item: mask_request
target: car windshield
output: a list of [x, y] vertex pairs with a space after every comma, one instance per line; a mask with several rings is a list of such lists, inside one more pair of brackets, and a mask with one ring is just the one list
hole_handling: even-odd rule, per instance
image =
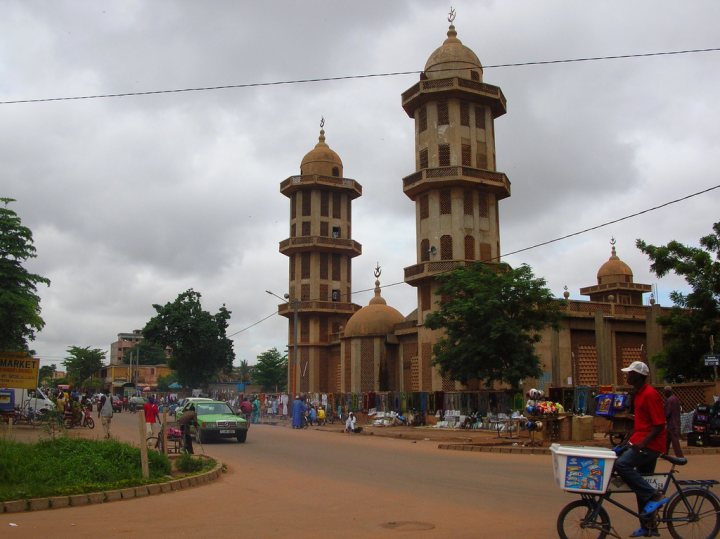
[[225, 403], [219, 403], [221, 402], [214, 403], [195, 403], [196, 411], [198, 415], [221, 414], [229, 414], [234, 415], [232, 411], [229, 406]]

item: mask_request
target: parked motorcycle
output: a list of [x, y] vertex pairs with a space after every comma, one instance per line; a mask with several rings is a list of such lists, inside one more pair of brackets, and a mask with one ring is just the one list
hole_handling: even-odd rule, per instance
[[86, 427], [90, 429], [93, 429], [95, 425], [91, 412], [91, 408], [83, 408], [79, 417], [69, 417], [65, 419], [65, 428], [82, 427]]

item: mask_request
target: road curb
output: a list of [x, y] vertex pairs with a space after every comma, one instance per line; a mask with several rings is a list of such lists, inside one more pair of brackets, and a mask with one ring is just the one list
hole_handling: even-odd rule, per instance
[[210, 470], [197, 475], [134, 487], [65, 496], [56, 496], [44, 498], [38, 498], [0, 502], [0, 513], [14, 513], [28, 511], [35, 511], [104, 503], [157, 495], [208, 484], [219, 478], [223, 471], [223, 464], [216, 460], [216, 465]]

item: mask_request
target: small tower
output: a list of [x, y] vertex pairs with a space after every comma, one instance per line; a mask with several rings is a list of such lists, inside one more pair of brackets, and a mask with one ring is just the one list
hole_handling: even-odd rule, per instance
[[[343, 165], [339, 156], [326, 144], [323, 118], [318, 143], [301, 161], [300, 175], [289, 177], [281, 183], [280, 192], [290, 199], [290, 237], [280, 243], [280, 252], [289, 257], [289, 303], [279, 306], [279, 313], [289, 318], [289, 350], [298, 352], [296, 358], [292, 352], [288, 362], [289, 389], [291, 393], [302, 392], [331, 392], [339, 390], [340, 377], [339, 336], [341, 328], [359, 307], [351, 302], [351, 259], [361, 253], [361, 244], [351, 239], [351, 202], [362, 194], [362, 186], [355, 180], [343, 177]], [[294, 308], [297, 308], [298, 342], [294, 351]]]
[[402, 107], [415, 122], [415, 148], [416, 172], [402, 179], [404, 192], [416, 205], [416, 264], [405, 268], [405, 282], [418, 289], [418, 337], [417, 364], [411, 368], [419, 373], [409, 391], [454, 390], [455, 383], [441, 378], [432, 368], [432, 346], [440, 334], [423, 327], [424, 317], [436, 307], [437, 274], [478, 261], [494, 263], [499, 261], [500, 245], [498, 201], [510, 196], [510, 183], [506, 175], [496, 170], [494, 119], [506, 113], [506, 100], [500, 88], [482, 82], [483, 70], [478, 57], [458, 39], [454, 24], [455, 12], [451, 11], [449, 19], [450, 25], [445, 42], [430, 55], [419, 82], [402, 94]]
[[631, 305], [643, 305], [643, 294], [651, 292], [651, 285], [635, 283], [633, 279], [633, 273], [630, 267], [617, 256], [615, 246], [616, 240], [611, 237], [611, 256], [599, 269], [597, 273], [597, 285], [580, 288], [580, 294], [590, 296], [590, 301], [606, 302]]

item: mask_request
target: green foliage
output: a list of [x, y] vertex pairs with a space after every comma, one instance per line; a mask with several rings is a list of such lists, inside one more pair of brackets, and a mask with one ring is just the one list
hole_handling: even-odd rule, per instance
[[711, 340], [718, 336], [720, 328], [720, 222], [713, 224], [713, 234], [700, 238], [700, 247], [688, 247], [674, 240], [663, 246], [655, 246], [638, 239], [635, 245], [652, 260], [650, 268], [660, 278], [671, 272], [683, 277], [693, 290], [688, 295], [674, 290], [670, 296], [674, 304], [672, 312], [659, 318], [659, 322], [664, 328], [665, 346], [663, 352], [653, 358], [664, 372], [669, 381], [703, 380], [711, 377], [712, 370], [704, 366], [702, 355], [716, 351], [711, 349]]
[[37, 294], [37, 286], [41, 284], [50, 285], [50, 281], [46, 278], [30, 273], [23, 267], [23, 263], [36, 256], [31, 230], [21, 225], [21, 220], [16, 213], [6, 206], [15, 200], [9, 198], [0, 198], [0, 202], [4, 204], [0, 209], [0, 351], [28, 351], [28, 342], [34, 340], [36, 331], [40, 331], [44, 326], [44, 322], [40, 315], [40, 298]]
[[250, 382], [251, 380], [252, 369], [247, 360], [241, 360], [240, 365], [238, 369], [239, 374], [239, 378], [241, 382]]
[[195, 457], [188, 453], [182, 453], [180, 457], [175, 461], [175, 465], [178, 470], [188, 473], [193, 473], [211, 469], [215, 466], [216, 462], [212, 459], [203, 459]]
[[178, 378], [177, 373], [172, 372], [167, 375], [159, 377], [157, 383], [157, 389], [160, 391], [170, 391], [170, 385], [174, 383], [178, 382]]
[[544, 279], [535, 278], [530, 267], [525, 264], [513, 270], [509, 265], [490, 265], [476, 263], [468, 267], [461, 267], [438, 278], [440, 282], [437, 293], [442, 299], [439, 303], [439, 309], [426, 317], [425, 326], [431, 329], [446, 331], [434, 346], [434, 363], [443, 375], [463, 383], [477, 379], [490, 386], [495, 382], [503, 382], [515, 387], [521, 379], [539, 377], [542, 373], [539, 357], [535, 353], [534, 346], [540, 339], [539, 331], [548, 326], [556, 326], [560, 318], [560, 309], [564, 302], [553, 299]]
[[[148, 483], [142, 477], [139, 449], [113, 440], [90, 440], [61, 437], [54, 440], [29, 445], [0, 439], [0, 500], [8, 500], [59, 495], [66, 495], [128, 487]], [[151, 450], [148, 454], [151, 483], [170, 474], [170, 462], [166, 456]]]
[[95, 348], [71, 346], [67, 349], [68, 357], [64, 358], [63, 365], [65, 366], [68, 378], [74, 386], [83, 386], [89, 378], [102, 368], [105, 357], [105, 351]]
[[157, 315], [148, 322], [143, 330], [145, 339], [158, 345], [172, 348], [172, 357], [168, 365], [176, 371], [181, 384], [188, 387], [197, 387], [206, 383], [220, 371], [231, 371], [234, 355], [232, 341], [225, 336], [231, 314], [224, 305], [213, 315], [203, 310], [200, 302], [201, 294], [190, 289], [179, 295], [175, 301], [162, 306], [154, 304]]
[[287, 355], [282, 355], [275, 347], [257, 356], [258, 360], [252, 371], [254, 383], [260, 385], [264, 391], [280, 391], [284, 390], [287, 384]]
[[166, 357], [164, 348], [157, 344], [143, 339], [137, 343], [134, 347], [126, 351], [123, 357], [124, 364], [128, 364], [132, 358], [133, 363], [136, 364], [139, 358], [139, 364], [144, 365], [153, 365], [164, 364], [168, 361]]
[[56, 372], [57, 368], [55, 364], [41, 366], [39, 370], [39, 378], [40, 382], [48, 381], [48, 382], [53, 380], [55, 372]]

